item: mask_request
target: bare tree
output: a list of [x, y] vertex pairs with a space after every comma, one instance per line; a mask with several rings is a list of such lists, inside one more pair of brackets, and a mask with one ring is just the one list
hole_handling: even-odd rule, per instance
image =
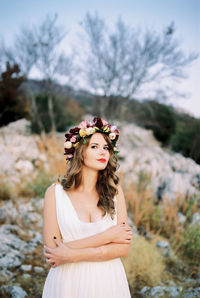
[[[57, 15], [50, 17], [48, 14], [45, 19], [38, 25], [33, 26], [29, 28], [22, 28], [19, 34], [16, 36], [14, 46], [10, 48], [4, 46], [4, 55], [8, 60], [19, 64], [21, 68], [27, 76], [34, 69], [39, 72], [43, 79], [45, 89], [48, 96], [48, 111], [51, 122], [51, 126], [52, 132], [56, 132], [56, 128], [52, 96], [54, 93], [54, 83], [59, 76], [64, 76], [66, 80], [72, 82], [75, 74], [75, 69], [73, 65], [73, 56], [67, 55], [59, 50], [60, 43], [61, 43], [66, 35], [64, 29], [56, 24], [57, 19]], [[32, 106], [34, 113], [38, 120], [38, 123], [42, 132], [44, 132], [44, 126], [38, 112], [37, 105], [34, 97], [30, 93], [31, 97]]]
[[102, 94], [107, 101], [107, 115], [111, 115], [112, 110], [110, 108], [113, 101], [113, 97], [123, 96], [127, 101], [131, 98], [140, 98], [148, 96], [152, 98], [158, 94], [162, 94], [163, 98], [168, 99], [172, 94], [172, 82], [175, 82], [186, 77], [184, 70], [199, 56], [193, 52], [187, 56], [183, 53], [174, 37], [175, 28], [173, 23], [166, 27], [161, 35], [151, 30], [146, 30], [143, 34], [140, 29], [135, 30], [127, 25], [120, 19], [117, 22], [114, 32], [109, 31], [103, 19], [97, 15], [91, 15], [87, 13], [82, 23], [82, 26], [87, 37], [88, 45], [88, 53], [85, 66], [85, 77], [91, 89]]

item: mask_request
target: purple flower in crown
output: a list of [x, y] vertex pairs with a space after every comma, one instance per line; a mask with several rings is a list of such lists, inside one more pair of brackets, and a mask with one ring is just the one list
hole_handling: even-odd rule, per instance
[[65, 151], [64, 155], [69, 154], [73, 154], [75, 149], [76, 148], [72, 147], [70, 148], [66, 148], [64, 149]]
[[96, 127], [101, 128], [103, 125], [103, 123], [100, 117], [94, 117], [93, 122]]
[[76, 128], [71, 128], [69, 132], [72, 134], [79, 134], [79, 132], [80, 128], [78, 127], [74, 127]]
[[65, 136], [67, 140], [70, 140], [71, 136], [71, 134], [67, 133], [66, 132]]

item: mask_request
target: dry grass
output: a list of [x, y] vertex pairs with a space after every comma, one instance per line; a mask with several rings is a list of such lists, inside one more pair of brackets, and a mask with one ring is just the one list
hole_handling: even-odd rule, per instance
[[[193, 197], [193, 198], [187, 196], [183, 197], [181, 194], [177, 194], [176, 200], [172, 201], [168, 198], [164, 197], [164, 201], [156, 203], [156, 199], [154, 195], [154, 192], [151, 188], [151, 173], [141, 173], [138, 180], [139, 180], [137, 184], [131, 183], [123, 187], [124, 191], [128, 209], [132, 213], [135, 226], [137, 228], [140, 226], [144, 227], [146, 231], [151, 232], [155, 235], [161, 235], [166, 238], [169, 242], [175, 253], [182, 254], [182, 248], [185, 241], [185, 230], [187, 230], [188, 223], [191, 221], [192, 214], [198, 210], [198, 198]], [[186, 221], [182, 223], [179, 222], [178, 212], [182, 212], [186, 217]], [[125, 180], [125, 175], [121, 171], [120, 178], [123, 186]], [[195, 262], [195, 254], [193, 254], [194, 260]]]
[[49, 167], [56, 177], [58, 175], [63, 175], [65, 171], [65, 156], [63, 155], [64, 149], [64, 134], [62, 139], [57, 138], [55, 134], [50, 134], [52, 135], [47, 136], [46, 135], [44, 140], [40, 139], [38, 142], [38, 147], [41, 153], [45, 153]]
[[13, 194], [13, 189], [11, 189], [11, 187], [7, 184], [3, 182], [0, 182], [0, 202], [10, 200], [12, 198]]
[[159, 285], [162, 280], [167, 278], [165, 270], [164, 258], [160, 254], [155, 246], [155, 242], [148, 242], [142, 237], [138, 237], [133, 239], [131, 245], [131, 247], [128, 258], [122, 259], [124, 265], [128, 280], [132, 293], [134, 293], [141, 289], [144, 286], [154, 286]]
[[[183, 198], [179, 193], [176, 199], [172, 201], [166, 197], [164, 198], [163, 202], [156, 203], [156, 199], [154, 195], [154, 192], [151, 188], [150, 182], [151, 176], [150, 174], [141, 174], [142, 177], [139, 177], [139, 184], [130, 183], [124, 190], [126, 200], [128, 208], [132, 212], [135, 226], [138, 227], [140, 225], [144, 226], [147, 231], [152, 231], [159, 235], [160, 233], [168, 238], [172, 235], [178, 238], [184, 227], [184, 223], [180, 225], [179, 221], [178, 212], [181, 212], [186, 215], [187, 221], [191, 218], [192, 214], [198, 210], [198, 204], [197, 200], [193, 200], [187, 197]], [[124, 174], [120, 172], [120, 178], [123, 185], [124, 178]]]

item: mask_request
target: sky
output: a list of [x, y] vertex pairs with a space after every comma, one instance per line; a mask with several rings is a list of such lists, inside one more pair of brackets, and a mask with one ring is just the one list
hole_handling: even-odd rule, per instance
[[[87, 12], [93, 13], [97, 12], [101, 18], [102, 16], [108, 25], [113, 26], [119, 17], [127, 23], [134, 27], [141, 27], [141, 29], [149, 28], [160, 32], [174, 20], [175, 26], [175, 35], [181, 45], [182, 50], [187, 54], [191, 52], [200, 52], [200, 0], [108, 0], [76, 0], [72, 1], [64, 0], [8, 0], [10, 1], [0, 0], [1, 9], [0, 14], [0, 37], [3, 37], [6, 43], [12, 44], [15, 35], [19, 32], [21, 27], [39, 23], [44, 19], [47, 14], [53, 15], [57, 12], [58, 16], [58, 23], [67, 28], [68, 34], [68, 41], [76, 40], [77, 32], [81, 29], [79, 24]], [[200, 57], [187, 70], [188, 78], [181, 83], [180, 87], [187, 95], [186, 99], [171, 99], [171, 103], [176, 106], [184, 109], [196, 117], [200, 117]]]

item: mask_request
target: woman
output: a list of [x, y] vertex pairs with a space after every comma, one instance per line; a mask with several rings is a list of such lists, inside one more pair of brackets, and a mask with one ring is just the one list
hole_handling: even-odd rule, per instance
[[98, 117], [94, 117], [93, 122], [82, 121], [79, 126], [72, 129], [65, 135], [67, 140], [64, 144], [67, 163], [67, 173], [59, 183], [51, 185], [45, 192], [44, 207], [44, 245], [46, 261], [50, 264], [51, 268], [46, 279], [43, 291], [43, 298], [125, 298], [131, 297], [125, 272], [120, 258], [128, 255], [132, 236], [131, 228], [129, 227], [125, 201], [122, 189], [119, 183], [119, 179], [115, 174], [117, 167], [117, 143], [119, 135], [119, 129]]

